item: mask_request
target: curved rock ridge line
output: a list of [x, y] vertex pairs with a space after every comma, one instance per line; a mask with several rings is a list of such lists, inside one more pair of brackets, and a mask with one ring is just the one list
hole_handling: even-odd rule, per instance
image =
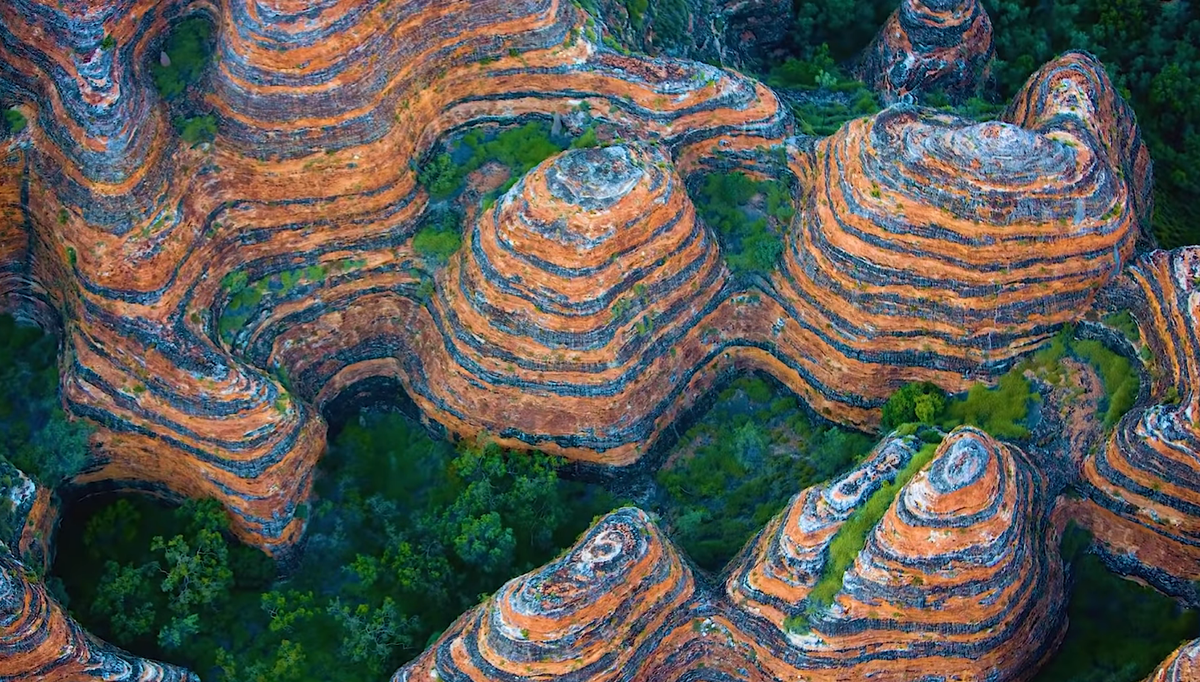
[[829, 545], [843, 524], [855, 510], [887, 481], [893, 481], [915, 453], [920, 441], [911, 436], [904, 438], [888, 437], [878, 444], [862, 465], [834, 481], [806, 489], [794, 497], [785, 510], [766, 526], [746, 556], [736, 564], [725, 583], [726, 594], [733, 602], [773, 623], [781, 623], [786, 618], [803, 612], [805, 598], [821, 577], [827, 558]]
[[1181, 646], [1174, 652], [1147, 678], [1146, 682], [1193, 682], [1200, 679], [1200, 640], [1194, 640]]
[[1126, 272], [1141, 298], [1136, 308], [1143, 336], [1164, 374], [1154, 387], [1155, 404], [1126, 413], [1103, 448], [1083, 461], [1083, 476], [1091, 502], [1077, 506], [1075, 514], [1103, 544], [1141, 565], [1139, 573], [1165, 592], [1196, 598], [1187, 585], [1200, 577], [1200, 364], [1200, 248], [1190, 247], [1169, 252], [1155, 251], [1142, 257]]
[[901, 489], [848, 572], [832, 608], [812, 618], [806, 634], [787, 633], [783, 619], [804, 607], [804, 597], [823, 569], [830, 538], [850, 515], [909, 462], [919, 441], [912, 437], [885, 439], [857, 469], [833, 483], [805, 490], [749, 545], [721, 588], [700, 583], [642, 511], [625, 508], [602, 518], [563, 558], [506, 584], [493, 598], [461, 617], [436, 644], [395, 674], [393, 682], [424, 680], [513, 680], [552, 677], [577, 681], [691, 679], [738, 680], [807, 679], [817, 681], [865, 677], [897, 681], [954, 674], [964, 679], [1024, 680], [1055, 648], [1063, 630], [1063, 571], [1049, 517], [1045, 480], [1021, 450], [995, 441], [981, 431], [966, 426], [949, 434], [929, 464]]
[[871, 644], [872, 657], [916, 659], [926, 675], [952, 661], [982, 678], [991, 671], [999, 671], [1003, 679], [1024, 679], [1055, 650], [1063, 631], [1065, 597], [1063, 571], [1052, 526], [1044, 476], [1019, 448], [1001, 443], [973, 427], [960, 427], [946, 437], [932, 461], [902, 488], [846, 574], [843, 586], [827, 616], [814, 619], [812, 633], [800, 639], [823, 656], [858, 657], [862, 646]]
[[995, 52], [990, 19], [979, 0], [902, 0], [900, 6], [889, 18], [871, 45], [867, 48], [857, 69], [860, 77], [869, 84], [889, 103], [905, 96], [942, 90], [952, 102], [961, 102], [977, 94], [986, 80]]
[[[1132, 214], [1148, 232], [1152, 203], [1152, 164], [1148, 148], [1142, 139], [1132, 107], [1119, 95], [1100, 61], [1087, 52], [1069, 51], [1043, 66], [1029, 78], [1023, 88], [1012, 100], [1002, 118], [1030, 130], [1054, 137], [1074, 146], [1081, 146], [1107, 158], [1108, 168], [1098, 163], [1093, 170], [1098, 174], [1104, 172], [1111, 177], [1096, 177], [1097, 191], [1109, 186], [1126, 185], [1126, 201], [1111, 204], [1107, 210]], [[1128, 254], [1121, 248], [1121, 262], [1128, 262]], [[1099, 201], [1110, 200], [1112, 196], [1102, 196]], [[1093, 207], [1089, 206], [1086, 212], [1089, 216]], [[1105, 193], [1110, 195], [1116, 190], [1110, 189]], [[1115, 222], [1125, 222], [1120, 216]]]
[[456, 679], [499, 680], [551, 677], [565, 681], [623, 679], [672, 626], [668, 615], [692, 597], [695, 587], [690, 569], [645, 513], [632, 507], [612, 512], [598, 521], [564, 556], [536, 571], [509, 581], [488, 601], [463, 616], [422, 656], [396, 673], [392, 680]]
[[[181, 149], [173, 135], [154, 132], [165, 108], [143, 106], [155, 100], [145, 65], [179, 8], [138, 3], [99, 8], [83, 18], [72, 4], [60, 10], [23, 2], [3, 12], [30, 9], [0, 34], [0, 62], [21, 73], [13, 88], [38, 108], [29, 128], [28, 178], [15, 185], [30, 189], [26, 216], [39, 236], [31, 258], [68, 271], [48, 278], [67, 313], [64, 393], [71, 411], [99, 422], [97, 463], [78, 482], [144, 482], [174, 496], [216, 496], [228, 505], [239, 537], [272, 551], [287, 550], [302, 532], [293, 510], [308, 495], [310, 472], [323, 448], [325, 427], [312, 407], [292, 397], [283, 383], [312, 398], [349, 367], [383, 369], [374, 361], [413, 350], [413, 329], [438, 330], [437, 322], [415, 304], [420, 283], [411, 273], [427, 270], [406, 246], [427, 204], [406, 159], [419, 159], [443, 134], [475, 125], [555, 116], [583, 103], [631, 138], [653, 138], [674, 149], [740, 134], [781, 138], [788, 116], [765, 86], [712, 66], [617, 56], [571, 34], [580, 17], [568, 2], [497, 3], [466, 26], [450, 3], [326, 4], [316, 14], [266, 11], [256, 3], [232, 2], [218, 7], [201, 3], [188, 8], [215, 18], [218, 56], [206, 101], [220, 120], [221, 137], [212, 149]], [[251, 281], [307, 267], [330, 272], [287, 293], [273, 291], [228, 342], [218, 326], [231, 296], [227, 276], [240, 273]], [[102, 69], [121, 130], [105, 128], [73, 90], [84, 53], [89, 69]], [[389, 321], [372, 321], [357, 309], [389, 297], [396, 315]], [[304, 333], [331, 321], [335, 337]], [[403, 369], [422, 379], [432, 359]], [[20, 236], [6, 222], [4, 247]], [[73, 84], [45, 92], [42, 84], [59, 80]], [[305, 353], [328, 341], [335, 347], [312, 356]], [[99, 47], [106, 33], [118, 43], [112, 50]], [[79, 115], [65, 115], [59, 106], [82, 106]], [[80, 156], [80, 149], [97, 149], [102, 159]], [[5, 196], [15, 192], [14, 176], [5, 180]], [[342, 318], [358, 319], [359, 327], [347, 330]], [[102, 168], [128, 169], [109, 179]]]
[[[836, 356], [918, 373], [950, 390], [965, 390], [970, 376], [991, 373], [1043, 342], [1060, 324], [1080, 318], [1099, 288], [1110, 281], [1132, 255], [1139, 228], [1129, 200], [1131, 190], [1103, 141], [1088, 132], [1103, 124], [1090, 118], [1101, 108], [1044, 110], [1054, 102], [1042, 101], [1013, 110], [1039, 112], [1038, 116], [977, 123], [907, 105], [896, 105], [873, 117], [854, 120], [812, 150], [811, 190], [801, 206], [775, 284], [781, 297]], [[1069, 54], [1035, 75], [1025, 92], [1039, 92], [1046, 82], [1076, 84], [1074, 66], [1095, 61]], [[880, 401], [893, 389], [895, 374], [878, 371], [854, 376], [855, 393]], [[1094, 100], [1112, 96], [1106, 80], [1078, 84]]]
[[12, 682], [83, 682], [91, 680], [110, 682], [200, 682], [198, 677], [182, 669], [137, 658], [96, 640], [65, 614], [62, 608], [49, 597], [41, 584], [31, 582], [24, 576], [28, 569], [0, 548], [0, 670]]

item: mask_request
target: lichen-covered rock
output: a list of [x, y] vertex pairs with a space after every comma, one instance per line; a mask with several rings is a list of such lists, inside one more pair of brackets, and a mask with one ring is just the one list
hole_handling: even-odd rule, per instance
[[902, 0], [900, 6], [891, 16], [864, 55], [858, 67], [859, 76], [876, 90], [888, 104], [908, 94], [918, 96], [940, 90], [954, 103], [962, 102], [978, 93], [985, 83], [994, 52], [991, 21], [979, 0]]

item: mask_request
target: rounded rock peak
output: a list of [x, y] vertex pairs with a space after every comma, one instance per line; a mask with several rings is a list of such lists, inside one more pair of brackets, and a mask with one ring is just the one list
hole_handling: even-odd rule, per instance
[[964, 171], [982, 180], [1010, 186], [1029, 184], [1050, 177], [1061, 177], [1074, 169], [1074, 152], [1069, 146], [1060, 141], [1009, 123], [998, 121], [989, 121], [982, 123], [949, 130], [936, 135], [931, 141], [931, 153], [945, 161], [962, 163]]
[[971, 427], [963, 427], [947, 436], [938, 454], [925, 471], [925, 475], [916, 477], [903, 491], [900, 502], [908, 510], [928, 522], [956, 520], [966, 521], [975, 514], [991, 506], [1003, 492], [1005, 475], [998, 457], [997, 444], [986, 434]]
[[547, 185], [553, 197], [563, 202], [591, 211], [606, 210], [629, 193], [645, 174], [642, 164], [638, 163], [634, 152], [626, 144], [612, 146], [570, 150], [554, 158], [545, 172]]
[[509, 603], [515, 612], [527, 615], [562, 615], [579, 611], [607, 595], [623, 592], [627, 587], [629, 575], [652, 551], [652, 545], [663, 542], [646, 513], [639, 509], [628, 507], [612, 512], [597, 522], [580, 542], [561, 558], [528, 575], [518, 579], [510, 593]]

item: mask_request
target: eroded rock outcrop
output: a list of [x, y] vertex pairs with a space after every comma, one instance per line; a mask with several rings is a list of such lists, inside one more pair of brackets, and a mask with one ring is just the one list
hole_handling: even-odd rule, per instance
[[1194, 640], [1183, 645], [1169, 656], [1149, 678], [1145, 682], [1191, 682], [1200, 679], [1200, 640]]
[[900, 6], [890, 17], [872, 44], [866, 51], [858, 68], [859, 76], [874, 88], [886, 102], [891, 103], [906, 95], [921, 95], [941, 90], [952, 102], [961, 102], [977, 94], [985, 83], [994, 53], [991, 23], [982, 3], [977, 0], [902, 0]]
[[1083, 461], [1083, 474], [1089, 500], [1075, 502], [1069, 515], [1087, 526], [1125, 570], [1139, 574], [1160, 589], [1195, 601], [1199, 598], [1191, 584], [1200, 577], [1200, 364], [1200, 248], [1190, 247], [1170, 252], [1155, 251], [1143, 257], [1127, 270], [1130, 286], [1141, 294], [1137, 308], [1142, 334], [1163, 374], [1154, 385], [1152, 404], [1131, 410], [1119, 423], [1105, 445]]
[[903, 487], [870, 535], [831, 607], [811, 619], [805, 633], [791, 632], [784, 619], [803, 610], [805, 596], [824, 568], [829, 540], [845, 520], [914, 456], [915, 438], [887, 438], [860, 467], [833, 484], [804, 490], [747, 550], [720, 590], [698, 582], [642, 511], [627, 508], [604, 517], [565, 557], [505, 585], [492, 599], [462, 617], [436, 645], [393, 677], [394, 682], [435, 679], [502, 680], [544, 676], [583, 681], [622, 679], [845, 680], [847, 675], [897, 681], [952, 674], [964, 679], [1022, 680], [1055, 646], [1063, 630], [1063, 574], [1048, 513], [1044, 480], [1019, 449], [998, 443], [977, 429], [961, 428], [948, 436], [930, 463]]
[[[848, 377], [825, 385], [854, 385], [859, 396], [885, 396], [898, 373], [919, 374], [951, 390], [963, 390], [970, 375], [991, 372], [1044, 341], [1060, 324], [1080, 318], [1098, 289], [1113, 279], [1131, 257], [1140, 228], [1135, 198], [1143, 188], [1131, 179], [1145, 150], [1139, 139], [1096, 134], [1127, 120], [1103, 114], [1121, 109], [1112, 103], [1109, 83], [1081, 67], [1099, 65], [1082, 55], [1066, 55], [1034, 76], [1004, 121], [977, 123], [901, 104], [869, 118], [854, 120], [812, 150], [812, 189], [801, 208], [777, 282], [781, 297], [817, 338], [804, 344], [844, 360]], [[1069, 91], [1079, 96], [1070, 100], [1029, 98], [1029, 93]]]
[[31, 569], [12, 559], [5, 548], [0, 547], [0, 672], [5, 680], [16, 682], [86, 682], [92, 680], [110, 682], [199, 682], [199, 678], [181, 669], [140, 659], [96, 640], [65, 614], [62, 608], [48, 596], [43, 586], [29, 580], [25, 574]]

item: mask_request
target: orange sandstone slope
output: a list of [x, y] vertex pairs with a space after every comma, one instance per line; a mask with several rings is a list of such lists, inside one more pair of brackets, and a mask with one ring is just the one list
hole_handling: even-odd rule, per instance
[[1179, 647], [1145, 682], [1194, 682], [1200, 679], [1200, 640], [1194, 640]]
[[1170, 252], [1154, 251], [1140, 258], [1128, 271], [1127, 283], [1142, 335], [1161, 370], [1154, 383], [1148, 403], [1135, 406], [1116, 427], [1107, 443], [1083, 460], [1082, 471], [1086, 499], [1073, 502], [1067, 514], [1088, 528], [1109, 551], [1109, 559], [1124, 570], [1141, 576], [1161, 590], [1200, 604], [1195, 582], [1200, 579], [1200, 391], [1200, 248], [1190, 247]]
[[802, 492], [749, 548], [721, 590], [696, 581], [670, 544], [641, 510], [623, 509], [603, 518], [563, 558], [510, 582], [484, 603], [462, 617], [422, 656], [396, 673], [393, 682], [439, 679], [455, 680], [558, 679], [581, 681], [695, 679], [749, 680], [802, 679], [816, 681], [866, 678], [896, 681], [953, 674], [960, 680], [1024, 680], [1055, 647], [1063, 628], [1063, 574], [1048, 513], [1045, 480], [1019, 449], [998, 443], [977, 429], [963, 428], [949, 434], [930, 463], [900, 490], [881, 522], [871, 531], [832, 606], [810, 618], [804, 633], [789, 632], [783, 618], [804, 610], [806, 593], [824, 568], [827, 545], [847, 517], [913, 456], [914, 438], [886, 438], [867, 461], [838, 481]]
[[[816, 147], [782, 147], [801, 194], [784, 264], [773, 280], [750, 292], [726, 281], [715, 240], [697, 219], [672, 160], [693, 171], [713, 159], [782, 144], [789, 117], [768, 89], [735, 73], [699, 63], [619, 56], [588, 41], [569, 2], [491, 0], [463, 14], [454, 3], [327, 3], [316, 16], [273, 11], [252, 2], [188, 6], [217, 21], [217, 57], [205, 99], [220, 120], [220, 136], [210, 148], [184, 149], [164, 121], [144, 67], [176, 8], [144, 5], [98, 13], [19, 0], [5, 17], [13, 32], [0, 51], [33, 107], [26, 164], [34, 269], [61, 310], [67, 339], [63, 386], [70, 410], [98, 422], [97, 461], [77, 483], [135, 484], [178, 496], [216, 496], [229, 506], [238, 535], [272, 551], [287, 550], [302, 532], [294, 510], [305, 499], [326, 428], [316, 409], [356, 382], [383, 375], [400, 381], [430, 418], [463, 435], [491, 430], [509, 445], [540, 447], [582, 460], [618, 466], [636, 461], [668, 423], [727, 368], [757, 368], [773, 373], [818, 409], [844, 422], [868, 427], [884, 397], [906, 379], [934, 379], [952, 389], [992, 373], [1080, 312], [1130, 252], [1137, 224], [1122, 206], [1129, 186], [1104, 168], [1125, 158], [1081, 133], [1115, 122], [1030, 99], [1036, 130], [1000, 123], [978, 125], [903, 106], [851, 124]], [[440, 272], [413, 252], [410, 241], [428, 202], [409, 165], [446, 134], [484, 123], [554, 118], [583, 104], [628, 140], [639, 180], [613, 179], [603, 190], [621, 199], [608, 208], [589, 208], [587, 192], [553, 193], [550, 174], [566, 185], [593, 182], [586, 156], [569, 153], [542, 166], [469, 226], [465, 249]], [[1086, 79], [1077, 86], [1087, 102], [1112, 95]], [[43, 86], [63, 69], [79, 75], [58, 89]], [[608, 223], [619, 235], [599, 244]], [[1014, 249], [1028, 256], [1005, 267]], [[970, 197], [988, 195], [987, 211]]]

